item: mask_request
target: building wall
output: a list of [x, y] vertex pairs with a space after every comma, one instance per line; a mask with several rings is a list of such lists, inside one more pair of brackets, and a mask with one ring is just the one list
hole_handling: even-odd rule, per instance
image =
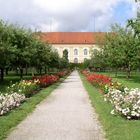
[[[91, 56], [91, 50], [97, 49], [95, 50], [98, 50], [99, 49], [97, 45], [93, 45], [89, 44], [91, 45], [85, 44], [53, 44], [52, 47], [54, 47], [58, 52], [61, 58], [63, 55], [63, 51], [66, 49], [68, 52], [68, 56], [69, 62], [70, 62], [74, 63], [74, 59], [78, 59], [78, 63], [80, 63], [84, 62], [85, 57], [87, 59], [89, 59]], [[76, 49], [78, 50], [78, 54], [76, 55], [74, 54], [74, 50]], [[84, 55], [84, 49], [87, 49], [87, 55]]]

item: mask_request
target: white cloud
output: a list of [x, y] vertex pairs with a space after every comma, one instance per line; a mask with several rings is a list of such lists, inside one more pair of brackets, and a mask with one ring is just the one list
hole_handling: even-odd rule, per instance
[[80, 7], [82, 3], [86, 1], [82, 1], [81, 3], [81, 0], [58, 0], [60, 1], [54, 0], [34, 0], [34, 4], [39, 6], [41, 8], [48, 12], [50, 12], [55, 14], [61, 12], [72, 12], [74, 9], [74, 11], [78, 9], [78, 7]]
[[128, 17], [132, 17], [136, 15], [136, 8], [133, 0], [26, 0], [22, 1], [16, 0], [0, 0], [0, 17], [3, 19], [13, 23], [18, 23], [27, 26], [27, 27], [36, 28], [39, 30], [46, 31], [93, 31], [95, 26], [97, 32], [98, 31], [104, 31], [108, 29], [110, 23], [113, 23], [114, 11], [113, 11], [115, 6], [117, 6], [119, 2], [125, 2], [132, 5], [130, 10], [128, 11], [126, 16]]

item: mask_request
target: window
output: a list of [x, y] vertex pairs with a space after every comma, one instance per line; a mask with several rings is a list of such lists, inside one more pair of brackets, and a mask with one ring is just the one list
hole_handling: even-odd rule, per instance
[[66, 48], [63, 52], [63, 59], [64, 57], [67, 61], [68, 59], [68, 50]]
[[78, 58], [74, 58], [74, 63], [78, 63]]
[[84, 49], [84, 55], [87, 55], [88, 54], [88, 50], [86, 49]]
[[74, 55], [78, 55], [78, 50], [76, 49], [74, 49]]

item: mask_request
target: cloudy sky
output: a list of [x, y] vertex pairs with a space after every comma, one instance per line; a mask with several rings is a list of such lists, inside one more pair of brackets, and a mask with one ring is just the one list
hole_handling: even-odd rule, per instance
[[19, 24], [26, 27], [31, 28], [34, 30], [43, 31], [109, 31], [110, 24], [117, 23], [124, 25], [127, 19], [136, 17], [136, 5], [134, 1], [135, 0], [0, 0], [0, 18], [10, 23], [14, 23]]

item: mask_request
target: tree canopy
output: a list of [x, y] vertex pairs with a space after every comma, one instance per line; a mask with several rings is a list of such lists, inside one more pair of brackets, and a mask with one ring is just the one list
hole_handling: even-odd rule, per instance
[[8, 67], [10, 67], [19, 70], [21, 79], [23, 75], [23, 69], [30, 67], [34, 67], [40, 71], [40, 75], [42, 70], [42, 69], [46, 69], [48, 67], [54, 67], [58, 68], [61, 67], [63, 65], [63, 67], [65, 67], [62, 63], [61, 66], [60, 65], [60, 61], [65, 64], [67, 62], [63, 61], [62, 62], [62, 58], [60, 58], [57, 52], [52, 48], [50, 44], [43, 42], [29, 29], [16, 25], [5, 23], [5, 22], [1, 20], [0, 23], [0, 54], [1, 58], [0, 65], [0, 70], [1, 80], [3, 80], [4, 74], [4, 70]]

